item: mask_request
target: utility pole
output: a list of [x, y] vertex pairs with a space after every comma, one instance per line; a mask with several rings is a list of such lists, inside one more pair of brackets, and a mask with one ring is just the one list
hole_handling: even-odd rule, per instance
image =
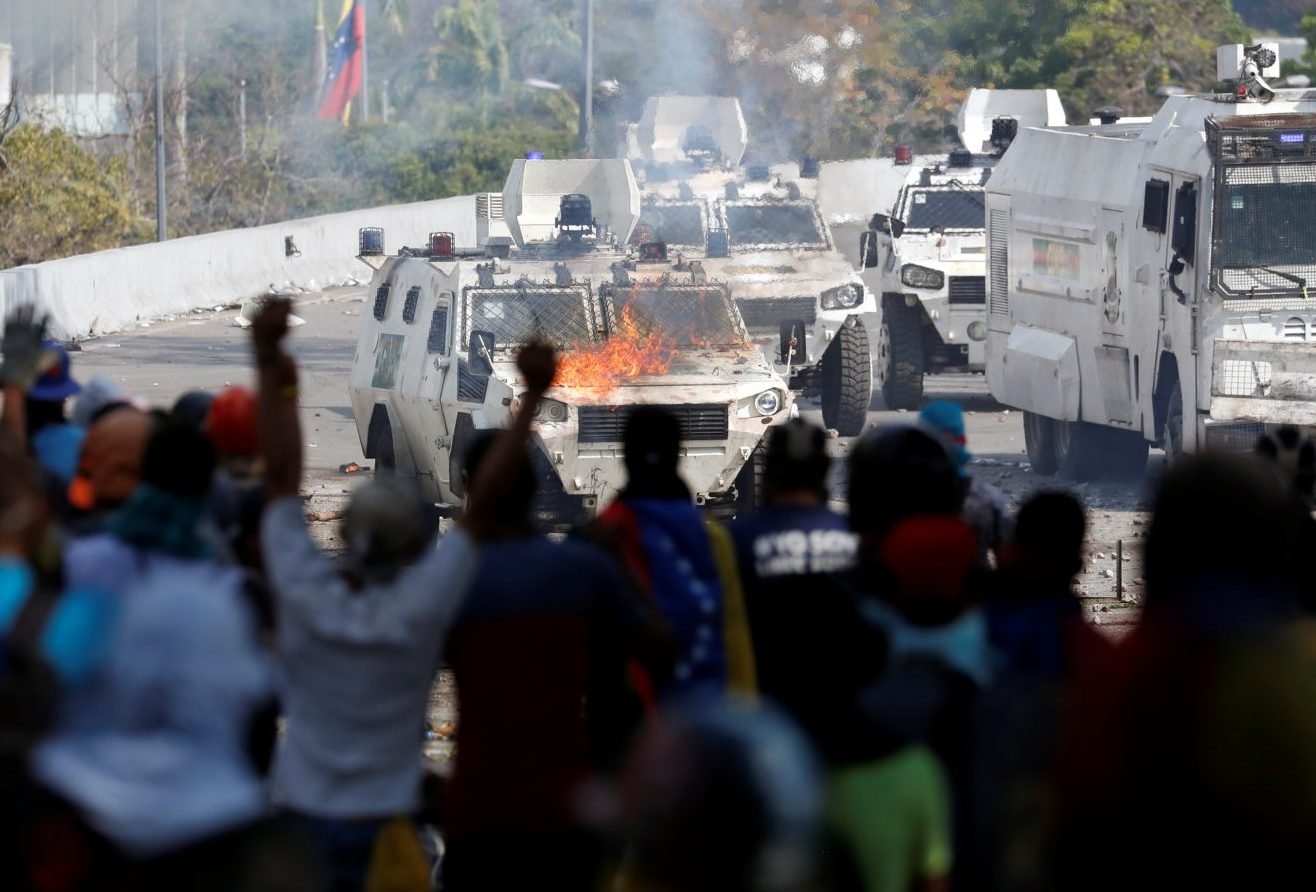
[[155, 109], [155, 147], [157, 222], [157, 241], [164, 242], [167, 238], [165, 156], [164, 106], [163, 83], [163, 36], [161, 0], [154, 0], [154, 38], [155, 42], [154, 63]]
[[584, 0], [584, 41], [583, 75], [584, 81], [582, 99], [580, 109], [579, 139], [581, 152], [586, 158], [594, 155], [593, 96], [594, 30], [594, 0]]

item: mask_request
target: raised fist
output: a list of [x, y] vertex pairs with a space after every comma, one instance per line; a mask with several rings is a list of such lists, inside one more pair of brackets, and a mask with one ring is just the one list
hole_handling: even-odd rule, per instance
[[15, 308], [6, 319], [0, 351], [3, 355], [3, 363], [0, 367], [0, 383], [17, 386], [24, 390], [28, 390], [43, 371], [42, 364], [45, 354], [43, 347], [48, 327], [48, 316], [39, 313], [34, 305], [28, 304]]
[[288, 298], [276, 297], [267, 299], [253, 320], [251, 329], [254, 346], [258, 361], [265, 362], [273, 360], [277, 355], [281, 345], [289, 330], [289, 320], [292, 310], [292, 303]]
[[557, 361], [554, 348], [550, 344], [540, 341], [535, 341], [523, 345], [517, 355], [517, 365], [526, 383], [528, 391], [538, 396], [546, 392], [552, 384], [557, 371]]

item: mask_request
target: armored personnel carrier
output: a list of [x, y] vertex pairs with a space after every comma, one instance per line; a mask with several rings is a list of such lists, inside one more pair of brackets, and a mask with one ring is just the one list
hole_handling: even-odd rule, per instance
[[815, 180], [801, 179], [797, 165], [739, 167], [748, 139], [738, 101], [719, 97], [662, 97], [650, 99], [629, 150], [646, 173], [640, 218], [633, 242], [659, 240], [700, 262], [710, 277], [728, 283], [751, 336], [792, 389], [820, 399], [825, 424], [847, 437], [863, 431], [872, 398], [872, 369], [869, 333], [876, 320], [876, 304], [853, 265], [836, 247], [814, 197]]
[[1307, 286], [1316, 279], [1316, 95], [1305, 89], [1278, 89], [1267, 82], [1280, 74], [1275, 44], [1220, 47], [1216, 75], [1234, 86], [1228, 93], [1172, 96], [1147, 124], [1022, 129], [987, 185], [989, 275], [986, 352], [988, 385], [999, 402], [1023, 410], [1027, 451], [1035, 471], [1076, 479], [1137, 476], [1145, 466], [1149, 444], [1161, 445], [1170, 461], [1184, 452], [1205, 448], [1251, 448], [1266, 425], [1316, 425], [1316, 313]]
[[446, 234], [436, 234], [427, 249], [385, 256], [374, 235], [363, 236], [363, 258], [375, 271], [350, 387], [362, 448], [380, 467], [413, 477], [436, 503], [456, 506], [464, 496], [461, 471], [465, 449], [477, 431], [504, 425], [523, 389], [513, 362], [517, 348], [531, 339], [546, 339], [562, 350], [558, 380], [538, 409], [534, 458], [541, 485], [540, 517], [552, 523], [572, 523], [595, 512], [625, 485], [621, 439], [627, 415], [637, 405], [660, 405], [679, 417], [683, 431], [681, 472], [700, 503], [730, 514], [756, 501], [763, 435], [793, 412], [791, 391], [750, 342], [727, 286], [708, 277], [696, 262], [670, 258], [663, 244], [626, 245], [640, 212], [638, 190], [628, 161], [516, 161], [502, 193], [477, 196], [478, 247], [457, 251]]
[[963, 146], [932, 163], [911, 166], [892, 209], [874, 214], [861, 240], [862, 277], [868, 289], [880, 297], [881, 319], [875, 331], [874, 376], [888, 408], [916, 410], [922, 401], [925, 375], [936, 372], [981, 372], [985, 371], [986, 311], [986, 235], [985, 186], [994, 163], [1008, 147], [1020, 125], [1064, 126], [1065, 118], [1055, 90], [998, 90], [972, 90], [961, 108], [959, 129]]

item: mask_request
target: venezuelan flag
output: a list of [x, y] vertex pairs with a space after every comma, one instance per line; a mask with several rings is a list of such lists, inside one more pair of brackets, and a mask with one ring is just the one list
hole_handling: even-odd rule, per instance
[[340, 18], [331, 47], [329, 64], [322, 90], [316, 117], [327, 120], [340, 119], [346, 124], [351, 110], [352, 103], [361, 90], [364, 61], [363, 57], [366, 38], [364, 0], [344, 0]]

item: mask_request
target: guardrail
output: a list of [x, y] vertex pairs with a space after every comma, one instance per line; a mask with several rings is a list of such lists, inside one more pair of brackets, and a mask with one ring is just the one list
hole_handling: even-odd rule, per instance
[[77, 256], [0, 271], [0, 314], [19, 304], [36, 303], [52, 316], [52, 335], [66, 340], [119, 331], [143, 321], [260, 296], [288, 284], [303, 288], [339, 284], [351, 278], [367, 278], [369, 271], [356, 260], [358, 229], [375, 225], [385, 229], [387, 250], [391, 253], [402, 245], [423, 246], [432, 231], [452, 231], [459, 246], [475, 244], [474, 195], [374, 208], [207, 234]]

